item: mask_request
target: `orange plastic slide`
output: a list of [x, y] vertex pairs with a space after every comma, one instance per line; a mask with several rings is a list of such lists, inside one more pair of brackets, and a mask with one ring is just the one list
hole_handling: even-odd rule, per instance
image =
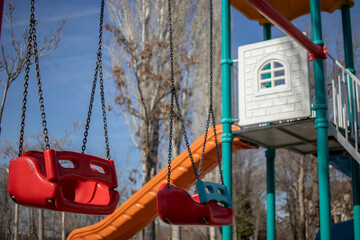
[[[70, 233], [67, 240], [82, 239], [80, 240], [91, 239], [128, 239], [144, 228], [157, 217], [156, 195], [157, 191], [161, 184], [167, 182], [168, 167], [167, 166], [148, 182], [139, 190], [112, 213], [103, 220], [93, 225], [77, 229]], [[186, 148], [179, 156], [172, 161], [171, 166], [171, 183], [181, 188], [188, 190], [191, 186], [195, 184], [196, 179]], [[213, 130], [209, 131], [204, 160], [201, 173], [201, 178], [218, 165], [216, 153], [216, 148]], [[198, 167], [200, 160], [203, 146], [204, 134], [190, 146], [196, 166]], [[252, 148], [234, 138], [233, 151]], [[222, 131], [222, 125], [216, 127], [219, 143], [220, 149], [222, 147], [220, 138]]]

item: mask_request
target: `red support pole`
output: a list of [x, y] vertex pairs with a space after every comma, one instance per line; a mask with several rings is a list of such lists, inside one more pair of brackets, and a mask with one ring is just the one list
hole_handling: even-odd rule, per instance
[[308, 38], [295, 26], [268, 3], [263, 0], [245, 0], [253, 7], [264, 16], [280, 29], [291, 37], [296, 41], [303, 47], [315, 58], [327, 58], [323, 50], [323, 47], [315, 44]]

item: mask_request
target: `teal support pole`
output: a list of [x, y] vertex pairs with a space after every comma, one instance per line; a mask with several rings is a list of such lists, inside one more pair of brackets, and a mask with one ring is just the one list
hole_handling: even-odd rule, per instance
[[354, 240], [360, 240], [360, 227], [359, 229], [360, 223], [360, 176], [359, 171], [360, 173], [360, 165], [354, 160], [352, 160], [352, 180], [353, 200], [353, 206], [354, 226]]
[[[331, 220], [330, 197], [329, 163], [328, 138], [328, 129], [327, 106], [327, 94], [325, 81], [324, 64], [324, 60], [320, 58], [316, 58], [313, 63], [314, 63], [315, 94], [316, 104], [314, 107], [316, 111], [316, 116], [315, 125], [317, 133], [317, 144], [318, 162], [319, 184], [320, 215], [320, 230], [321, 240], [331, 240], [332, 238]], [[312, 41], [318, 45], [323, 45], [320, 6], [320, 0], [310, 0], [312, 34]]]
[[[341, 8], [342, 17], [343, 37], [344, 45], [345, 67], [351, 72], [355, 74], [354, 63], [353, 50], [352, 37], [351, 24], [350, 11], [350, 7], [347, 5], [343, 5]], [[348, 127], [352, 127], [354, 129], [355, 129], [353, 125], [354, 123], [354, 113], [355, 109], [354, 102], [352, 102], [351, 107], [351, 109], [348, 109], [348, 114], [350, 126]], [[351, 77], [347, 83], [350, 87], [350, 91], [349, 92], [347, 88], [347, 94], [348, 102], [353, 101], [353, 99], [355, 99], [353, 95], [353, 86]]]
[[[344, 46], [345, 66], [349, 71], [355, 74], [354, 64], [353, 47], [351, 25], [350, 9], [349, 5], [343, 5], [341, 8], [342, 17], [343, 35]], [[353, 202], [354, 229], [354, 240], [360, 240], [360, 228], [357, 226], [360, 226], [360, 169], [360, 165], [354, 160], [352, 160], [352, 180]], [[351, 100], [354, 99], [352, 95], [352, 88], [349, 96]], [[351, 88], [353, 87], [351, 78], [349, 82]], [[350, 117], [351, 124], [353, 124], [353, 116]], [[355, 110], [354, 103], [353, 104], [353, 110]]]
[[[222, 66], [222, 106], [223, 114], [222, 118], [223, 132], [221, 137], [222, 143], [223, 174], [224, 182], [228, 189], [231, 200], [232, 198], [232, 141], [233, 143], [231, 125], [232, 125], [231, 110], [231, 69], [232, 65], [231, 54], [230, 15], [230, 0], [222, 0], [221, 5], [222, 3], [222, 14], [221, 16], [222, 20], [221, 24], [222, 28], [222, 58], [221, 62]], [[232, 240], [233, 231], [232, 230], [232, 225], [222, 227], [223, 240]]]
[[276, 217], [275, 208], [275, 153], [276, 149], [266, 149], [265, 154], [266, 158], [267, 176], [267, 240], [275, 240], [276, 238], [276, 220], [275, 215]]
[[[267, 180], [267, 240], [276, 240], [276, 227], [275, 194], [275, 161], [276, 149], [266, 149], [265, 154], [266, 158]], [[271, 39], [271, 24], [265, 23], [263, 26], [263, 40], [267, 40]], [[272, 76], [267, 76], [270, 77]]]
[[263, 40], [270, 40], [272, 38], [271, 31], [271, 24], [269, 23], [264, 23], [263, 26]]
[[344, 5], [341, 7], [342, 19], [343, 35], [345, 59], [345, 65], [348, 70], [353, 73], [355, 72], [354, 65], [353, 47], [352, 34], [351, 26], [350, 9], [349, 5]]

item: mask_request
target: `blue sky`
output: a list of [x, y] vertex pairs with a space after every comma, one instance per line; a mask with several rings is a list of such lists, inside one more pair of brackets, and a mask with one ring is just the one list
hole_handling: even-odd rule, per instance
[[[51, 1], [37, 0], [35, 8], [35, 17], [41, 20], [37, 28], [37, 34], [39, 41], [43, 35], [56, 27], [57, 23], [68, 15], [68, 29], [58, 48], [54, 52], [40, 60], [40, 71], [44, 95], [44, 101], [49, 132], [51, 136], [59, 138], [63, 137], [67, 129], [71, 129], [71, 125], [75, 120], [86, 121], [90, 95], [96, 61], [96, 53], [98, 45], [100, 1]], [[132, 158], [139, 159], [140, 155], [136, 149], [129, 135], [127, 127], [119, 111], [113, 111], [108, 114], [108, 125], [111, 150], [112, 157], [117, 158], [118, 166], [125, 164], [126, 160]], [[18, 141], [20, 122], [24, 74], [22, 74], [11, 86], [7, 98], [2, 123], [1, 141], [8, 140], [16, 143]], [[105, 149], [101, 110], [101, 105], [99, 97], [99, 88], [97, 88], [96, 96], [91, 123], [87, 147], [87, 153], [95, 155], [104, 155]], [[25, 134], [31, 136], [42, 131], [38, 99], [34, 78], [32, 78], [29, 88]], [[15, 16], [15, 34], [20, 35], [28, 25], [29, 11], [29, 1], [18, 1]], [[110, 69], [109, 59], [104, 51], [103, 61], [106, 102], [113, 105], [114, 87]], [[80, 131], [74, 132], [71, 137], [75, 151], [80, 151], [83, 133], [83, 127]], [[4, 18], [1, 39], [3, 45], [8, 44], [10, 34], [8, 22]], [[5, 163], [9, 159], [1, 159], [0, 163]], [[35, 71], [34, 66], [31, 66], [31, 73]], [[105, 12], [105, 22], [109, 22]], [[105, 33], [105, 43], [109, 39]], [[3, 85], [0, 89], [2, 95]]]
[[[100, 1], [93, 1], [83, 0], [71, 1], [37, 0], [35, 10], [36, 18], [41, 20], [37, 28], [38, 38], [56, 27], [57, 23], [68, 15], [68, 29], [58, 48], [48, 56], [40, 60], [40, 68], [43, 87], [49, 134], [60, 138], [64, 136], [65, 130], [71, 128], [71, 123], [76, 120], [85, 121], [87, 114], [90, 94], [96, 60], [100, 6]], [[108, 112], [108, 123], [111, 153], [117, 164], [120, 168], [131, 161], [133, 166], [140, 167], [140, 154], [133, 143], [124, 120], [119, 111]], [[16, 143], [19, 135], [23, 85], [24, 76], [20, 75], [10, 88], [5, 107], [2, 123], [2, 131], [0, 141], [9, 140]], [[237, 58], [236, 52], [237, 46], [261, 41], [263, 37], [261, 27], [257, 22], [248, 20], [238, 12], [232, 10], [232, 21], [237, 23], [232, 29], [232, 42], [233, 58]], [[96, 96], [92, 119], [87, 154], [100, 155], [104, 154], [104, 142], [100, 103], [99, 98], [99, 88]], [[28, 107], [25, 134], [33, 136], [42, 130], [37, 93], [35, 83], [31, 81], [28, 98]], [[16, 22], [15, 30], [16, 34], [21, 34], [28, 25], [29, 9], [29, 1], [18, 1], [15, 14]], [[104, 50], [104, 68], [106, 99], [107, 103], [113, 105], [114, 93], [115, 86], [111, 77], [111, 70], [108, 54]], [[74, 132], [71, 136], [75, 151], [80, 151], [82, 139], [83, 129], [78, 132]], [[324, 14], [323, 25], [340, 22], [340, 11], [336, 11], [333, 15]], [[6, 46], [9, 40], [9, 29], [7, 21], [3, 19], [1, 39], [2, 44]], [[353, 25], [357, 25], [360, 18], [360, 4], [351, 9]], [[283, 34], [273, 27], [273, 38]], [[104, 31], [104, 44], [110, 40], [110, 35]], [[110, 21], [105, 11], [105, 23]], [[0, 164], [5, 163], [9, 159], [1, 159]], [[3, 87], [1, 84], [0, 89], [0, 95], [2, 95]], [[301, 24], [302, 18], [296, 21]], [[5, 0], [5, 5], [9, 2]], [[34, 72], [33, 65], [31, 71]], [[334, 29], [334, 33], [338, 30]]]

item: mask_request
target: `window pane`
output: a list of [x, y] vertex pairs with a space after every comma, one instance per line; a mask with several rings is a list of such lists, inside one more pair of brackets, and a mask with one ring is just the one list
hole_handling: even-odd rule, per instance
[[261, 89], [264, 89], [272, 87], [271, 86], [271, 82], [267, 82], [265, 83], [261, 83]]
[[268, 79], [272, 76], [271, 75], [270, 73], [263, 73], [265, 74], [261, 74], [261, 80]]
[[278, 62], [274, 62], [274, 68], [279, 68], [284, 66], [282, 64]]
[[284, 70], [279, 70], [281, 71], [275, 71], [275, 77], [281, 77], [285, 75], [285, 74]]
[[262, 70], [267, 70], [271, 69], [271, 63], [267, 64], [266, 66], [264, 66]]
[[282, 80], [276, 80], [275, 82], [275, 86], [284, 85], [285, 85], [285, 79], [280, 79]]
[[281, 61], [277, 61], [271, 60], [267, 62], [266, 62], [260, 70], [259, 73], [259, 80], [258, 78], [260, 89], [265, 89], [283, 85], [286, 85], [285, 74], [285, 69], [284, 65]]

